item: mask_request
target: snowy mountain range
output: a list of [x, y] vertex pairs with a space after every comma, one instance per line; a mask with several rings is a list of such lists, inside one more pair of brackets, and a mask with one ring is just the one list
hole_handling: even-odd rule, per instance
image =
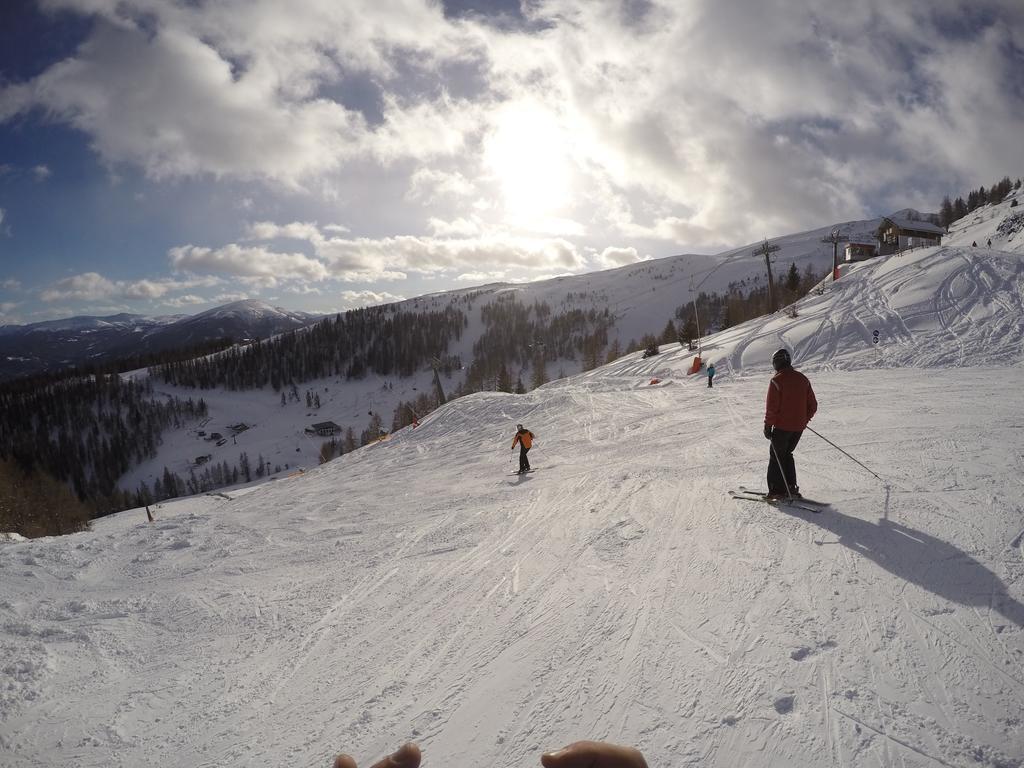
[[[329, 765], [332, 754], [346, 750], [367, 765], [411, 738], [423, 747], [425, 765], [535, 767], [541, 753], [585, 737], [638, 746], [651, 766], [1019, 766], [1024, 758], [1024, 457], [1024, 240], [1007, 200], [955, 223], [945, 244], [859, 263], [784, 311], [704, 338], [703, 354], [719, 368], [714, 389], [688, 372], [694, 354], [671, 344], [646, 360], [639, 352], [519, 396], [485, 391], [457, 399], [407, 429], [321, 466], [278, 475], [273, 482], [160, 504], [152, 524], [139, 509], [97, 520], [89, 533], [0, 545], [0, 743], [5, 765]], [[771, 352], [784, 345], [813, 384], [821, 408], [795, 452], [801, 489], [832, 506], [820, 514], [728, 498], [729, 488], [762, 485], [768, 455], [761, 429]], [[255, 424], [231, 450], [295, 452], [288, 426], [305, 418], [301, 406], [275, 407], [269, 392], [212, 395], [210, 428], [251, 408]], [[513, 476], [509, 447], [516, 422], [534, 430], [533, 475]], [[378, 382], [365, 382], [360, 408], [385, 395]], [[594, 282], [589, 291], [616, 290], [612, 283]]]
[[149, 317], [124, 313], [105, 317], [82, 316], [18, 326], [12, 325], [0, 327], [0, 381], [38, 373], [51, 372], [73, 366], [197, 345], [227, 337], [237, 340], [264, 338], [309, 324], [320, 317], [314, 314], [290, 311], [252, 299], [230, 303], [193, 316], [185, 315]]
[[[186, 479], [194, 466], [195, 457], [209, 455], [212, 462], [237, 463], [241, 451], [281, 469], [279, 476], [318, 465], [322, 439], [305, 431], [314, 423], [332, 421], [359, 434], [375, 414], [380, 414], [387, 429], [396, 407], [431, 389], [432, 371], [425, 369], [408, 378], [387, 377], [371, 374], [359, 381], [336, 376], [303, 383], [300, 389], [317, 393], [322, 406], [314, 411], [298, 401], [280, 405], [280, 393], [269, 390], [229, 391], [203, 390], [202, 395], [210, 410], [208, 423], [165, 435], [158, 456], [135, 467], [122, 478], [121, 487], [134, 490], [142, 481], [151, 486], [166, 468]], [[481, 306], [500, 297], [513, 296], [524, 305], [547, 301], [556, 312], [571, 309], [608, 309], [616, 317], [610, 341], [618, 340], [621, 348], [646, 333], [659, 333], [676, 308], [692, 300], [700, 290], [724, 290], [731, 283], [745, 281], [749, 286], [765, 280], [763, 257], [753, 257], [754, 244], [716, 257], [682, 255], [599, 272], [526, 284], [496, 284], [418, 297], [397, 305], [397, 309], [411, 312], [457, 305], [467, 293], [480, 295], [461, 338], [448, 349], [468, 364], [484, 326]], [[998, 205], [987, 206], [952, 226], [947, 241], [968, 246], [974, 240], [993, 240], [993, 248], [1011, 252], [1024, 252], [1024, 234], [999, 235], [998, 228], [1017, 214], [1011, 198]], [[821, 240], [837, 227], [826, 227], [772, 240], [778, 247], [775, 264], [784, 270], [791, 261], [802, 271], [809, 262], [821, 273], [832, 264], [832, 245]], [[831, 317], [817, 338], [823, 342], [839, 332], [844, 336], [871, 335], [855, 315], [840, 325]], [[230, 425], [247, 423], [251, 429], [217, 447], [198, 432], [231, 434]], [[580, 373], [583, 361], [565, 359], [547, 367], [552, 378]], [[852, 238], [875, 231], [879, 219], [839, 225], [842, 233]], [[184, 399], [196, 394], [192, 389], [159, 384], [159, 392]], [[457, 388], [465, 372], [457, 372], [441, 381], [448, 394]], [[841, 358], [844, 347], [837, 338], [833, 356]], [[527, 372], [512, 371], [513, 382], [518, 374], [528, 382]], [[902, 329], [901, 338], [913, 338]]]

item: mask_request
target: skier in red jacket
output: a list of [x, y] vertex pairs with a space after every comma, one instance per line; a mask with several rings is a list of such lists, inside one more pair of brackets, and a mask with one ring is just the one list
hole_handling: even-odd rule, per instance
[[768, 498], [801, 498], [797, 481], [793, 452], [799, 441], [803, 431], [817, 410], [817, 402], [808, 378], [792, 368], [790, 353], [785, 349], [780, 349], [772, 356], [772, 363], [776, 373], [770, 381], [767, 395], [764, 434], [771, 442], [771, 447], [767, 474]]
[[512, 444], [513, 451], [518, 443], [521, 447], [520, 456], [520, 467], [517, 474], [524, 474], [532, 470], [531, 469], [527, 455], [535, 438], [534, 434], [529, 430], [525, 429], [522, 424], [517, 424], [517, 431]]

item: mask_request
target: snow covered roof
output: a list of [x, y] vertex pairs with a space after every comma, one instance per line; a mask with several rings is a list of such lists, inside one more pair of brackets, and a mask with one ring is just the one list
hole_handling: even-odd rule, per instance
[[312, 424], [312, 429], [319, 431], [322, 430], [340, 430], [340, 426], [332, 421], [323, 422]]
[[882, 227], [888, 222], [905, 231], [921, 232], [939, 235], [945, 234], [946, 230], [942, 227], [927, 221], [906, 219], [901, 217], [885, 217], [882, 221]]

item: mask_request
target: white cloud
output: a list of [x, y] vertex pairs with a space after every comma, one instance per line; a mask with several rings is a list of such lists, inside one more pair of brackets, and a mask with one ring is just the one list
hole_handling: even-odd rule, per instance
[[476, 186], [472, 183], [461, 173], [457, 171], [444, 171], [423, 166], [411, 175], [407, 198], [430, 204], [445, 200], [460, 200], [472, 198], [477, 194]]
[[385, 292], [380, 292], [365, 290], [363, 291], [345, 291], [341, 292], [340, 296], [348, 308], [354, 308], [398, 302], [404, 300], [405, 297]]
[[268, 221], [260, 221], [249, 225], [249, 238], [253, 240], [271, 240], [280, 238], [307, 241], [315, 244], [323, 242], [324, 238], [319, 228], [315, 222], [297, 222], [281, 225]]
[[44, 164], [40, 164], [32, 167], [32, 172], [38, 182], [46, 181], [52, 174], [51, 168]]
[[428, 226], [434, 236], [443, 237], [468, 237], [480, 234], [482, 229], [480, 222], [460, 217], [452, 221], [446, 221], [436, 217], [431, 217], [428, 221]]
[[215, 296], [210, 300], [217, 304], [222, 304], [245, 300], [252, 297], [247, 293], [233, 292], [235, 293], [222, 293]]
[[[330, 277], [351, 282], [377, 280], [401, 280], [409, 270], [426, 274], [448, 271], [502, 270], [514, 267], [523, 270], [552, 270], [575, 271], [585, 267], [585, 259], [576, 245], [562, 238], [518, 236], [499, 231], [463, 236], [423, 236], [407, 235], [379, 238], [328, 237], [315, 223], [295, 222], [282, 225], [262, 220], [249, 226], [248, 237], [254, 240], [294, 239], [308, 242], [314, 255], [276, 252], [261, 246], [250, 247], [231, 244], [218, 249], [184, 246], [171, 249], [171, 262], [176, 268], [232, 274], [242, 276], [318, 280]], [[452, 232], [461, 228], [437, 221], [437, 226]], [[472, 229], [472, 223], [464, 222], [465, 229]]]
[[343, 279], [357, 279], [366, 274], [382, 279], [386, 275], [408, 270], [428, 273], [484, 267], [517, 267], [523, 269], [548, 269], [555, 267], [572, 270], [584, 267], [584, 260], [574, 244], [562, 239], [529, 238], [503, 235], [492, 235], [476, 238], [445, 238], [406, 236], [379, 238], [333, 239], [325, 242], [319, 250], [334, 275]]
[[167, 299], [161, 302], [162, 305], [174, 308], [179, 308], [207, 303], [211, 301], [211, 299], [192, 294], [183, 295]]
[[6, 279], [0, 282], [0, 288], [11, 291], [17, 291], [21, 289], [21, 283], [17, 280], [12, 278], [10, 279]]
[[501, 282], [506, 280], [506, 274], [503, 270], [493, 272], [473, 272], [460, 274], [455, 279], [459, 282], [463, 282], [473, 284], [484, 284], [494, 282]]
[[361, 120], [337, 103], [320, 100], [281, 104], [274, 82], [254, 73], [236, 80], [229, 64], [212, 48], [182, 30], [164, 27], [150, 38], [140, 29], [98, 24], [96, 35], [84, 44], [77, 57], [55, 65], [32, 82], [32, 100], [92, 136], [95, 149], [108, 161], [138, 164], [154, 179], [203, 174], [272, 178], [294, 186], [304, 174], [336, 166], [358, 149]]
[[[45, 8], [96, 16], [92, 34], [75, 54], [29, 81], [0, 88], [0, 122], [40, 106], [48, 116], [84, 131], [105, 163], [133, 163], [155, 179], [200, 175], [265, 180], [307, 192], [323, 217], [341, 217], [352, 229], [301, 223], [253, 230], [252, 239], [292, 238], [310, 243], [312, 254], [182, 247], [180, 262], [269, 285], [285, 280], [396, 279], [415, 269], [483, 273], [514, 268], [554, 272], [581, 268], [577, 248], [627, 240], [668, 243], [675, 249], [712, 249], [901, 207], [908, 198], [932, 199], [1012, 173], [1006, 159], [1018, 156], [1024, 101], [1019, 52], [1024, 46], [1024, 5], [1017, 0], [870, 0], [836, 12], [836, 0], [776, 0], [760, 3], [588, 0], [542, 0], [521, 4], [532, 32], [467, 18], [446, 20], [441, 3], [428, 0], [174, 3], [151, 0], [45, 0]], [[406, 221], [407, 236], [380, 237]], [[265, 210], [283, 210], [260, 192]]]
[[281, 253], [270, 251], [262, 247], [244, 247], [233, 243], [218, 249], [189, 245], [172, 248], [169, 253], [170, 263], [174, 269], [276, 280], [283, 278], [298, 278], [315, 281], [325, 279], [330, 274], [323, 263], [300, 253]]
[[70, 299], [92, 300], [112, 296], [116, 291], [116, 284], [97, 273], [90, 272], [59, 280], [54, 286], [43, 291], [40, 295], [41, 301], [48, 302]]
[[134, 281], [112, 280], [95, 272], [87, 272], [59, 280], [39, 294], [39, 298], [45, 302], [62, 301], [71, 299], [89, 301], [114, 298], [124, 300], [149, 300], [158, 299], [176, 291], [192, 289], [198, 287], [210, 287], [218, 284], [219, 280], [209, 276], [195, 276], [180, 280], [164, 278], [153, 280], [145, 279]]
[[323, 295], [324, 291], [319, 288], [303, 284], [284, 286], [284, 292], [289, 294], [306, 295]]
[[640, 261], [644, 259], [634, 247], [608, 247], [595, 257], [594, 261], [602, 269], [613, 268], [630, 264]]
[[435, 70], [436, 62], [464, 58], [471, 43], [457, 25], [447, 24], [439, 6], [408, 0], [387, 3], [306, 1], [297, 9], [290, 5], [232, 0], [210, 5], [156, 3], [149, 0], [51, 0], [48, 6], [97, 16], [93, 31], [73, 57], [57, 63], [32, 80], [0, 90], [0, 121], [38, 106], [90, 135], [95, 149], [109, 162], [138, 164], [154, 179], [205, 174], [270, 179], [294, 187], [369, 152], [387, 162], [403, 157], [431, 157], [461, 150], [465, 131], [473, 130], [475, 106], [444, 95], [417, 101], [385, 93], [382, 123], [371, 129], [361, 113], [319, 93], [322, 87], [342, 85], [349, 72], [369, 72], [385, 80], [398, 77], [406, 59], [427, 70]]

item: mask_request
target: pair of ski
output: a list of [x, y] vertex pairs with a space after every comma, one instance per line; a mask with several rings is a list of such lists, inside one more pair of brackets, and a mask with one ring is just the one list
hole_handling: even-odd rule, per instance
[[789, 498], [769, 499], [766, 492], [750, 489], [740, 486], [737, 490], [729, 490], [729, 495], [735, 499], [757, 501], [767, 503], [773, 506], [798, 508], [819, 514], [822, 510], [830, 508], [830, 503], [804, 498]]

